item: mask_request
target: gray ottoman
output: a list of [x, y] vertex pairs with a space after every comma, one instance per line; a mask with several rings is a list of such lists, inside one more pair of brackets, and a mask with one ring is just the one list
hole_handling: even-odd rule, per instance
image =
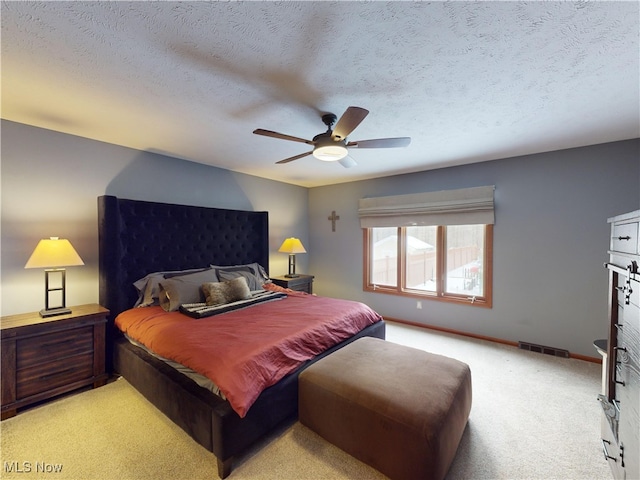
[[454, 359], [370, 337], [361, 338], [310, 366], [299, 375], [299, 416], [300, 422], [346, 452], [393, 479], [440, 480], [444, 478], [454, 458], [470, 413], [472, 396], [471, 375], [468, 365]]

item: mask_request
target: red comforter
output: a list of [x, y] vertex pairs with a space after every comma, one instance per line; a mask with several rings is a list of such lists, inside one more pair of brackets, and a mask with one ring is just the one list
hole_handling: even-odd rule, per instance
[[207, 377], [217, 385], [238, 414], [243, 417], [263, 390], [276, 383], [303, 363], [382, 318], [367, 306], [358, 302], [309, 295], [301, 296], [286, 296], [286, 298], [202, 319], [195, 319], [178, 312], [166, 312], [160, 307], [135, 308], [122, 313], [115, 320], [117, 327], [129, 336], [161, 356], [180, 363]]

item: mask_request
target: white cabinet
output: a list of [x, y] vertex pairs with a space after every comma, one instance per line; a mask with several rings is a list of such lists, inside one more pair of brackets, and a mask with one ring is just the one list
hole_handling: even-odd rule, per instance
[[640, 243], [639, 236], [640, 210], [610, 218], [611, 230], [609, 261], [606, 265], [609, 271], [609, 332], [607, 353], [608, 361], [603, 364], [605, 390], [599, 399], [603, 408], [602, 431], [603, 454], [611, 467], [614, 478], [623, 480], [640, 479], [640, 305]]

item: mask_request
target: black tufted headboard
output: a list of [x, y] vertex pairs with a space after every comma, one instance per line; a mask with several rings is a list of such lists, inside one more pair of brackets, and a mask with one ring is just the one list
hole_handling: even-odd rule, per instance
[[220, 265], [233, 265], [257, 262], [267, 269], [269, 265], [268, 228], [268, 212], [242, 211], [121, 199], [111, 196], [100, 196], [98, 200], [99, 238], [99, 293], [100, 303], [111, 311], [111, 321], [121, 312], [132, 307], [137, 299], [137, 293], [133, 285], [135, 281], [152, 272], [203, 267], [211, 264]]

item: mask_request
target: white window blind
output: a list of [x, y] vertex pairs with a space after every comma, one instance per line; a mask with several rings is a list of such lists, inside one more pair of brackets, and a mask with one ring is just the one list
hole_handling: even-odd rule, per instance
[[470, 188], [392, 196], [378, 197], [360, 199], [358, 212], [362, 228], [444, 225], [494, 224], [494, 194], [495, 186], [483, 186]]

